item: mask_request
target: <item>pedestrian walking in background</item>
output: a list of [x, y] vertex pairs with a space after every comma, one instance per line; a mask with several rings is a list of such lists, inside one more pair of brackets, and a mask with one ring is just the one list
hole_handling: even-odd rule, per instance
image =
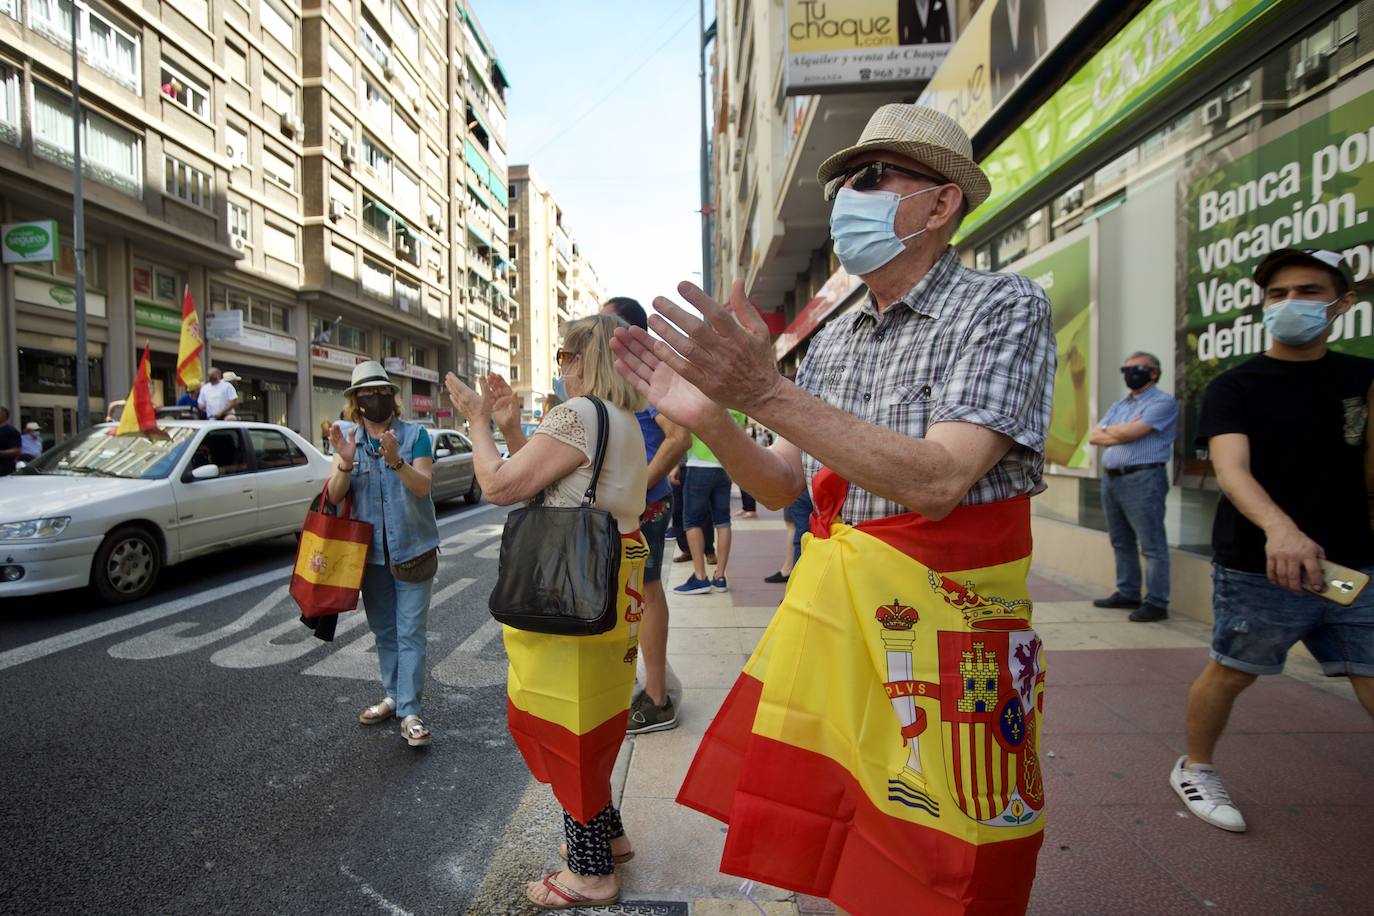
[[[677, 287], [696, 313], [656, 298], [651, 337], [637, 328], [617, 334], [618, 365], [661, 412], [693, 431], [745, 489], [771, 508], [787, 506], [810, 483], [817, 517], [785, 598], [698, 751], [677, 799], [728, 823], [722, 871], [821, 896], [852, 912], [1020, 912], [1026, 909], [1043, 833], [1044, 790], [1038, 757], [1044, 704], [1042, 643], [1032, 628], [1026, 578], [1030, 564], [1030, 495], [1040, 491], [1056, 361], [1049, 302], [1042, 289], [1022, 276], [966, 269], [949, 243], [963, 216], [991, 193], [966, 134], [949, 116], [912, 104], [887, 104], [876, 111], [857, 144], [824, 160], [817, 178], [834, 203], [829, 224], [840, 264], [868, 287], [867, 300], [818, 330], [793, 385], [778, 374], [769, 329], [736, 280], [727, 308], [688, 282]], [[744, 411], [778, 433], [780, 441], [767, 451], [751, 441], [721, 405]], [[876, 836], [927, 855], [874, 855]]]
[[24, 432], [21, 437], [21, 456], [23, 460], [28, 461], [39, 456], [44, 451], [41, 433], [41, 429], [38, 423], [31, 421], [25, 425]]
[[1301, 640], [1328, 676], [1348, 676], [1361, 704], [1374, 717], [1374, 590], [1366, 587], [1348, 607], [1312, 593], [1324, 587], [1323, 560], [1374, 574], [1374, 537], [1371, 533], [1368, 468], [1373, 467], [1368, 423], [1374, 360], [1329, 351], [1327, 341], [1332, 321], [1349, 311], [1355, 300], [1353, 275], [1343, 256], [1333, 251], [1281, 249], [1266, 256], [1252, 275], [1264, 294], [1263, 323], [1271, 338], [1268, 350], [1217, 376], [1205, 390], [1196, 444], [1208, 448], [1223, 495], [1214, 519], [1213, 634], [1210, 660], [1190, 689], [1187, 714], [1188, 750], [1171, 771], [1170, 782], [1192, 813], [1212, 825], [1237, 833], [1246, 829], [1244, 818], [1224, 787], [1214, 763], [1215, 749], [1236, 698], [1260, 676], [1282, 673], [1288, 649]]
[[[628, 326], [613, 315], [596, 315], [568, 323], [556, 357], [569, 399], [550, 411], [528, 441], [521, 432], [519, 404], [505, 380], [495, 374], [479, 380], [480, 395], [449, 372], [445, 383], [452, 403], [468, 421], [473, 445], [474, 469], [486, 500], [505, 506], [541, 496], [545, 507], [577, 507], [590, 486], [600, 424], [592, 397], [605, 402], [608, 436], [595, 506], [613, 514], [622, 537], [621, 580], [616, 627], [600, 635], [561, 636], [503, 627], [509, 666], [507, 710], [510, 731], [535, 779], [550, 785], [564, 810], [566, 868], [527, 885], [527, 897], [542, 909], [606, 905], [617, 901], [621, 887], [613, 866], [634, 856], [611, 796], [610, 775], [626, 730], [637, 649], [641, 580], [647, 549], [638, 527], [645, 510], [648, 471], [643, 430], [635, 415], [646, 404], [630, 383], [615, 372], [609, 342], [614, 329]], [[502, 461], [490, 428], [494, 419], [505, 436], [510, 458]]]
[[17, 460], [22, 457], [22, 437], [20, 433], [11, 423], [11, 415], [8, 407], [0, 407], [0, 476], [7, 476], [15, 472]]
[[[1090, 444], [1103, 447], [1102, 503], [1115, 556], [1116, 590], [1111, 596], [1093, 601], [1096, 607], [1131, 609], [1130, 621], [1149, 622], [1167, 619], [1170, 584], [1169, 551], [1165, 526], [1165, 504], [1169, 487], [1168, 469], [1177, 433], [1178, 407], [1174, 398], [1157, 387], [1161, 372], [1160, 360], [1152, 354], [1137, 350], [1120, 369], [1130, 393], [1112, 405], [1089, 435]], [[1143, 604], [1140, 552], [1148, 562]]]
[[328, 489], [330, 501], [336, 505], [352, 495], [352, 517], [373, 525], [373, 540], [368, 551], [361, 593], [369, 626], [375, 636], [382, 685], [386, 692], [382, 700], [362, 710], [358, 719], [365, 725], [379, 724], [399, 714], [402, 735], [411, 747], [430, 745], [432, 732], [420, 716], [427, 648], [427, 623], [433, 578], [437, 570], [438, 530], [431, 493], [433, 447], [424, 427], [402, 420], [398, 390], [380, 363], [368, 360], [354, 368], [345, 412], [357, 425], [347, 432], [339, 424], [330, 428], [330, 442], [335, 454]]
[[239, 402], [239, 396], [231, 381], [227, 380], [219, 368], [212, 367], [207, 374], [207, 383], [201, 386], [196, 405], [207, 420], [236, 419], [234, 411]]
[[809, 491], [805, 490], [784, 510], [784, 518], [787, 535], [786, 552], [784, 562], [778, 571], [765, 577], [764, 581], [775, 584], [787, 582], [796, 563], [801, 559], [803, 536], [809, 531], [810, 519], [813, 507]]
[[[686, 479], [684, 485], [684, 522], [693, 571], [685, 581], [674, 588], [674, 592], [681, 595], [697, 595], [728, 592], [728, 563], [731, 544], [731, 521], [730, 504], [732, 481], [711, 450], [702, 440], [694, 435], [687, 457]], [[707, 527], [715, 527], [715, 563], [707, 557], [705, 536], [703, 530]], [[734, 422], [742, 427], [745, 422], [744, 413], [733, 409], [729, 414]], [[708, 575], [707, 564], [714, 565], [714, 572]]]
[[[673, 491], [667, 477], [685, 455], [691, 443], [690, 433], [662, 416], [650, 406], [636, 414], [643, 434], [648, 464], [646, 506], [640, 525], [649, 553], [644, 572], [644, 617], [640, 624], [639, 641], [645, 672], [644, 690], [632, 699], [627, 733], [636, 734], [673, 729], [678, 723], [678, 709], [672, 693], [676, 692], [680, 700], [680, 684], [675, 684], [667, 658], [669, 608], [661, 579], [666, 530], [673, 516]], [[639, 302], [626, 297], [613, 297], [603, 306], [602, 313], [617, 316], [628, 325], [647, 330], [647, 315]]]
[[321, 447], [322, 451], [326, 454], [330, 454], [330, 435], [332, 424], [328, 419], [323, 419], [320, 425]]
[[[687, 466], [685, 457], [668, 477], [672, 488], [673, 510], [673, 520], [672, 535], [678, 547], [678, 551], [672, 560], [676, 562], [691, 562], [691, 552], [684, 523], [685, 499], [685, 485], [687, 474]], [[711, 566], [716, 562], [715, 549], [715, 530], [713, 525], [705, 525], [703, 529], [706, 563]]]

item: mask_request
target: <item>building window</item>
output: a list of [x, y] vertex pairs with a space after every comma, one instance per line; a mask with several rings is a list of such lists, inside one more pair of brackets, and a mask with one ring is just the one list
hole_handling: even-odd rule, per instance
[[363, 228], [371, 235], [381, 240], [389, 243], [391, 239], [391, 231], [392, 213], [387, 207], [364, 193], [363, 198]]
[[353, 80], [353, 61], [351, 53], [340, 47], [336, 40], [330, 39], [328, 47], [328, 59], [330, 71], [351, 85]]
[[362, 141], [364, 160], [365, 165], [379, 178], [386, 187], [391, 188], [392, 161], [390, 155], [377, 145], [377, 143], [368, 136], [364, 134]]
[[327, 321], [315, 317], [311, 323], [312, 340], [319, 344], [327, 344], [361, 353], [368, 352], [368, 335], [365, 330], [339, 321]]
[[411, 162], [417, 162], [420, 157], [420, 146], [418, 129], [410, 124], [408, 120], [399, 114], [394, 118], [392, 142], [393, 147], [402, 158]]
[[208, 208], [210, 204], [211, 185], [210, 176], [204, 172], [170, 155], [164, 155], [164, 191], [171, 196], [176, 197], [196, 207]]
[[185, 73], [164, 62], [161, 68], [161, 90], [162, 95], [180, 104], [201, 119], [208, 120], [210, 115], [208, 89], [202, 84], [186, 76]]
[[16, 19], [20, 19], [20, 13], [19, 0], [0, 0], [0, 11]]
[[442, 234], [444, 226], [442, 203], [432, 196], [427, 196], [425, 206], [426, 219], [432, 230]]
[[386, 336], [384, 336], [382, 343], [382, 354], [384, 359], [389, 358], [399, 358], [401, 351], [401, 345], [398, 339]]
[[235, 45], [227, 42], [225, 50], [225, 68], [229, 76], [244, 85], [248, 86], [248, 69], [246, 53]]
[[331, 272], [350, 279], [356, 279], [356, 259], [351, 249], [337, 245], [330, 245], [329, 265]]
[[410, 363], [415, 366], [423, 367], [429, 367], [428, 350], [423, 347], [412, 346], [410, 350]]
[[296, 242], [296, 229], [291, 226], [282, 226], [268, 220], [264, 222], [263, 241], [263, 250], [269, 255], [281, 261], [295, 264], [298, 260]]
[[396, 202], [403, 211], [413, 214], [421, 213], [421, 191], [418, 179], [405, 168], [399, 165], [394, 169], [393, 188]]
[[228, 205], [228, 227], [230, 235], [240, 238], [245, 242], [251, 241], [250, 226], [250, 210], [231, 201]]
[[389, 68], [390, 62], [390, 45], [383, 35], [380, 29], [365, 11], [360, 19], [358, 32], [359, 42], [363, 49], [375, 60], [377, 64], [385, 69]]
[[518, 352], [519, 348], [519, 336], [516, 334], [511, 334], [509, 338], [511, 352]]
[[362, 268], [362, 289], [364, 293], [375, 298], [388, 303], [392, 303], [395, 293], [395, 285], [393, 272], [388, 268], [368, 258], [364, 258]]
[[21, 125], [21, 112], [19, 102], [19, 72], [11, 67], [0, 65], [0, 140], [15, 145], [20, 145], [22, 132]]
[[420, 56], [419, 47], [419, 33], [416, 22], [398, 5], [393, 7], [391, 19], [393, 31], [398, 37], [398, 44], [417, 62]]
[[295, 97], [295, 89], [284, 79], [279, 79], [269, 73], [264, 72], [262, 82], [261, 93], [264, 105], [269, 109], [274, 110], [284, 115], [294, 115], [296, 110]]
[[[512, 292], [519, 290], [518, 274], [511, 274], [509, 278], [509, 285]], [[514, 312], [512, 309], [512, 320], [514, 320]]]
[[510, 368], [510, 381], [515, 382], [520, 382], [520, 366], [512, 364]]
[[411, 229], [398, 219], [396, 222], [395, 253], [398, 258], [415, 266], [420, 266], [420, 242], [418, 234]]
[[264, 31], [276, 38], [279, 42], [289, 49], [294, 50], [294, 16], [278, 7], [274, 0], [261, 0], [259, 11], [261, 23]]
[[511, 213], [508, 218], [508, 225], [510, 230], [514, 231], [518, 229], [518, 225], [517, 214]]
[[265, 179], [270, 181], [288, 190], [294, 190], [294, 163], [269, 149], [264, 149], [261, 162]]
[[418, 285], [398, 276], [395, 280], [395, 302], [400, 311], [418, 314], [421, 310], [421, 302], [420, 289]]
[[391, 123], [392, 104], [389, 94], [366, 78], [363, 81], [363, 93], [365, 100], [365, 111], [370, 118], [384, 129], [388, 129]]
[[433, 77], [442, 77], [443, 73], [442, 65], [437, 56], [427, 43], [422, 50], [422, 63], [424, 71]]
[[[139, 40], [132, 30], [124, 28], [102, 14], [89, 8], [86, 3], [77, 0], [75, 7], [77, 26], [77, 44], [87, 61], [136, 93], [141, 91], [140, 73], [141, 63]], [[68, 48], [72, 33], [73, 3], [69, 0], [32, 0], [29, 4], [29, 26]]]
[[[142, 137], [87, 109], [82, 117], [83, 171], [95, 180], [135, 196], [142, 194]], [[35, 150], [39, 157], [69, 168], [73, 166], [72, 127], [69, 98], [44, 86], [34, 86], [33, 131]]]
[[232, 124], [225, 124], [225, 153], [230, 163], [230, 171], [246, 165], [248, 148], [246, 130]]

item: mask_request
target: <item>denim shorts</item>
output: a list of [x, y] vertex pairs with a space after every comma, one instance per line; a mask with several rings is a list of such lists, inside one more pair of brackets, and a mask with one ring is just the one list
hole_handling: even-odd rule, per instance
[[731, 523], [730, 513], [731, 480], [723, 468], [715, 467], [689, 467], [684, 490], [684, 528], [705, 528], [708, 523], [715, 528], [729, 528]]
[[666, 531], [672, 521], [671, 496], [664, 499], [666, 511], [661, 511], [656, 519], [649, 521], [641, 521], [640, 529], [647, 542], [649, 556], [645, 567], [643, 581], [649, 583], [661, 580]]
[[1348, 608], [1311, 594], [1296, 595], [1270, 582], [1264, 574], [1250, 573], [1213, 565], [1213, 609], [1214, 623], [1211, 657], [1221, 665], [1257, 675], [1281, 673], [1289, 648], [1301, 640], [1328, 676], [1374, 676], [1374, 584], [1366, 588]]

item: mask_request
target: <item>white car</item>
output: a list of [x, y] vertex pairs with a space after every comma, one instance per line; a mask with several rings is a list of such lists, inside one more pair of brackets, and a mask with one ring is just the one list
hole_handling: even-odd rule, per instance
[[15, 474], [0, 479], [0, 598], [89, 586], [106, 602], [135, 600], [151, 591], [162, 568], [243, 543], [300, 532], [311, 500], [320, 493], [330, 472], [330, 461], [293, 430], [264, 423], [221, 421], [162, 421], [166, 439], [112, 436], [114, 423], [95, 426], [43, 454]]

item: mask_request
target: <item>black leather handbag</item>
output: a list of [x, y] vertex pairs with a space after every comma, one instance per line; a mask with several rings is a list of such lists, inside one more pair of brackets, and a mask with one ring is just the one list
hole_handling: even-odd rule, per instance
[[496, 620], [517, 629], [557, 635], [593, 635], [610, 631], [616, 624], [621, 547], [618, 526], [612, 513], [595, 508], [596, 492], [609, 437], [607, 408], [599, 399], [591, 398], [598, 415], [598, 435], [591, 480], [580, 507], [551, 507], [542, 505], [542, 494], [535, 503], [508, 514], [501, 543], [497, 584], [489, 599], [489, 609]]

